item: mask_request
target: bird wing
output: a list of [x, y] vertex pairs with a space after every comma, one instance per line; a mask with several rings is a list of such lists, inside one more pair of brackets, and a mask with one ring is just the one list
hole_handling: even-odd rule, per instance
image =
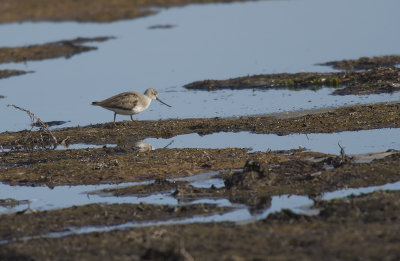
[[97, 102], [96, 105], [99, 105], [103, 107], [120, 109], [125, 110], [131, 110], [137, 105], [139, 98], [139, 97], [138, 93], [134, 92], [124, 92], [101, 101]]

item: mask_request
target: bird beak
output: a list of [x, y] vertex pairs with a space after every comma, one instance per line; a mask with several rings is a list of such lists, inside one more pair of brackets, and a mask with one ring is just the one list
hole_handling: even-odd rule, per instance
[[173, 107], [169, 105], [160, 100], [157, 96], [156, 99], [156, 100], [165, 105], [169, 107]]

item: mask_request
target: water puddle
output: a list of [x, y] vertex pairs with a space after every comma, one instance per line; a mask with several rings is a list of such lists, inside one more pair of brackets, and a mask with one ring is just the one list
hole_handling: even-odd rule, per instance
[[[196, 216], [191, 218], [175, 219], [164, 221], [127, 222], [127, 223], [109, 226], [88, 226], [76, 228], [74, 227], [69, 227], [67, 231], [46, 234], [38, 236], [27, 237], [17, 239], [20, 241], [25, 241], [40, 238], [57, 238], [77, 234], [82, 234], [96, 232], [104, 232], [128, 229], [136, 227], [186, 224], [197, 223], [222, 222], [235, 222], [239, 224], [245, 224], [268, 217], [268, 215], [287, 209], [299, 214], [314, 215], [318, 214], [318, 210], [312, 209], [313, 201], [306, 196], [288, 195], [272, 196], [271, 205], [267, 210], [260, 214], [252, 215], [247, 208], [241, 208], [222, 214], [216, 214]], [[351, 189], [345, 189], [327, 193], [322, 196], [322, 200], [328, 200], [340, 198], [344, 198], [351, 195], [359, 195], [363, 193], [369, 193], [381, 190], [400, 190], [400, 180], [399, 182], [386, 184], [381, 186], [375, 186]], [[10, 243], [12, 241], [2, 240], [0, 244]], [[227, 205], [232, 205], [228, 203]]]
[[117, 145], [112, 144], [98, 145], [94, 144], [76, 143], [77, 144], [73, 144], [66, 146], [59, 145], [56, 149], [59, 150], [78, 149], [92, 149], [108, 147], [114, 147]]
[[385, 151], [391, 149], [400, 150], [400, 142], [398, 138], [400, 134], [400, 129], [375, 129], [377, 130], [348, 131], [337, 133], [324, 134], [320, 133], [316, 134], [295, 134], [280, 136], [273, 134], [257, 134], [246, 132], [230, 133], [232, 132], [223, 132], [201, 136], [197, 134], [189, 134], [181, 135], [168, 139], [160, 139], [152, 138], [143, 140], [152, 144], [156, 149], [161, 148], [170, 143], [169, 148], [224, 148], [229, 147], [252, 148], [253, 151], [284, 150], [303, 148], [313, 151], [331, 154], [340, 154], [340, 149], [338, 143], [342, 146], [347, 154], [360, 154]]
[[[108, 197], [106, 198], [95, 195], [91, 195], [87, 194], [89, 191], [98, 190], [130, 185], [137, 185], [137, 183], [124, 183], [124, 185], [96, 185], [74, 186], [57, 186], [51, 189], [47, 187], [10, 186], [5, 184], [0, 184], [0, 198], [12, 198], [16, 200], [28, 200], [30, 209], [34, 209], [40, 211], [58, 208], [65, 208], [78, 205], [82, 205], [96, 203], [106, 203], [110, 204], [117, 203], [136, 203], [145, 202], [149, 204], [166, 204], [175, 205], [179, 202], [173, 197], [168, 194], [155, 194], [144, 197]], [[26, 205], [20, 205], [13, 208], [12, 211], [18, 211], [26, 209]], [[11, 210], [0, 207], [0, 214], [10, 212]]]
[[[248, 115], [346, 105], [350, 104], [400, 100], [400, 94], [337, 97], [330, 95], [331, 89], [311, 91], [271, 90], [267, 91], [255, 90], [206, 92], [186, 91], [181, 86], [194, 81], [208, 79], [224, 79], [251, 74], [310, 71], [331, 71], [329, 67], [315, 66], [319, 62], [399, 53], [400, 34], [396, 25], [400, 3], [396, 0], [381, 1], [372, 0], [365, 4], [363, 0], [345, 1], [298, 0], [294, 1], [262, 1], [226, 4], [192, 5], [181, 8], [163, 9], [159, 14], [134, 20], [103, 24], [66, 22], [50, 23], [45, 22], [4, 24], [0, 25], [0, 46], [17, 46], [42, 43], [80, 37], [92, 37], [105, 35], [116, 36], [116, 39], [101, 43], [89, 43], [100, 49], [66, 59], [62, 58], [23, 64], [1, 64], [0, 69], [22, 69], [36, 72], [27, 75], [2, 79], [1, 94], [6, 97], [0, 100], [0, 131], [11, 131], [29, 128], [30, 121], [23, 113], [4, 106], [11, 103], [30, 109], [44, 121], [71, 121], [62, 126], [84, 125], [111, 121], [113, 116], [111, 112], [90, 105], [92, 101], [102, 99], [127, 90], [143, 91], [147, 88], [153, 87], [159, 90], [161, 98], [174, 107], [166, 109], [159, 104], [152, 104], [150, 108], [136, 117], [140, 120], [154, 120], [162, 118], [204, 117]], [[163, 24], [177, 25], [167, 30], [149, 30], [148, 27]], [[118, 120], [130, 118], [125, 116], [118, 116]]]
[[225, 186], [223, 179], [219, 178], [212, 178], [220, 172], [216, 171], [211, 171], [213, 172], [208, 172], [195, 175], [186, 177], [172, 179], [169, 181], [188, 181], [191, 186], [198, 188], [209, 188], [213, 186], [216, 188], [221, 188]]
[[[155, 182], [151, 180], [152, 181], [134, 182], [119, 184], [89, 185], [67, 186], [57, 186], [53, 188], [43, 187], [12, 186], [4, 184], [0, 184], [0, 198], [4, 199], [8, 198], [12, 198], [19, 201], [23, 201], [23, 203], [12, 208], [0, 206], [0, 214], [10, 212], [21, 211], [27, 208], [27, 204], [32, 209], [41, 211], [59, 208], [65, 208], [73, 206], [97, 203], [118, 204], [126, 203], [137, 204], [141, 202], [149, 204], [158, 204], [179, 205], [178, 200], [171, 195], [172, 191], [169, 193], [160, 193], [142, 196], [123, 196], [117, 197], [113, 196], [109, 193], [92, 193], [107, 189], [128, 187], [129, 186], [147, 185]], [[209, 178], [219, 173], [217, 172], [207, 172], [189, 177], [172, 179], [168, 181], [188, 181], [190, 185], [200, 188], [208, 188], [212, 186], [219, 188], [224, 186], [223, 180], [219, 178]], [[205, 203], [216, 204], [222, 206], [233, 205], [224, 199], [206, 199], [191, 202], [191, 204], [196, 204]]]

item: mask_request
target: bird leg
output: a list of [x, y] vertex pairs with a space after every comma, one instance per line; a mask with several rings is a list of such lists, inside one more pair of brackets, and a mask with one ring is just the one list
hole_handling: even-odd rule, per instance
[[138, 121], [134, 120], [131, 114], [130, 116], [132, 121], [136, 123], [137, 125], [138, 123]]
[[115, 122], [116, 118], [116, 114], [118, 113], [114, 112], [114, 118], [113, 123], [114, 127], [116, 127], [116, 123]]

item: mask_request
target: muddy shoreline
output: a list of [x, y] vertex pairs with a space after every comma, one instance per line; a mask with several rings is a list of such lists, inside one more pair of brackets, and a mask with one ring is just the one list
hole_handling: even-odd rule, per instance
[[[169, 138], [177, 135], [195, 133], [202, 135], [220, 132], [232, 132], [247, 131], [255, 133], [285, 135], [296, 133], [330, 133], [346, 131], [353, 131], [400, 127], [400, 103], [379, 103], [375, 104], [358, 105], [312, 111], [285, 113], [260, 116], [247, 116], [231, 118], [211, 118], [175, 119], [152, 121], [140, 121], [136, 123], [128, 121], [117, 122], [116, 127], [113, 126], [112, 122], [81, 127], [73, 127], [54, 130], [53, 133], [59, 143], [65, 140], [66, 144], [82, 143], [91, 144], [115, 144], [127, 147], [131, 144], [148, 137], [161, 138]], [[25, 149], [36, 146], [43, 135], [42, 131], [29, 131], [25, 130], [18, 132], [6, 132], [0, 133], [0, 143], [4, 148]]]

